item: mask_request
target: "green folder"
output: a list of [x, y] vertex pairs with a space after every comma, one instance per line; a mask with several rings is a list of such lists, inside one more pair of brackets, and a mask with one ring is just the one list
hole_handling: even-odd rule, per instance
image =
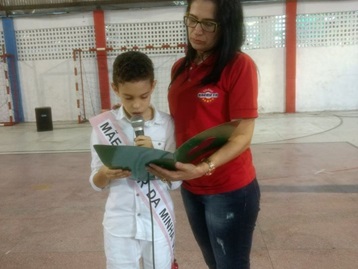
[[94, 146], [95, 149], [104, 165], [112, 169], [124, 169], [132, 171], [132, 177], [136, 180], [145, 181], [149, 178], [148, 173], [145, 168], [148, 164], [152, 163], [167, 169], [170, 170], [175, 170], [175, 162], [179, 161], [185, 163], [197, 163], [225, 144], [238, 124], [238, 121], [231, 121], [206, 130], [198, 134], [185, 142], [173, 153], [166, 151], [157, 149], [134, 146], [119, 145], [121, 146], [103, 145], [99, 144]]

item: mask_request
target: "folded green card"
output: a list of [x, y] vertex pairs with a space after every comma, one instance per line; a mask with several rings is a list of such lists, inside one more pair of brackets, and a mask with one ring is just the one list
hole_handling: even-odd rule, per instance
[[149, 178], [145, 167], [151, 163], [158, 165], [169, 170], [175, 170], [175, 162], [179, 161], [186, 163], [197, 163], [227, 142], [233, 131], [238, 124], [238, 120], [222, 124], [204, 131], [191, 138], [184, 143], [173, 153], [157, 149], [133, 146], [119, 145], [121, 146], [103, 145], [94, 145], [94, 147], [104, 165], [112, 169], [126, 169], [131, 171], [133, 177], [137, 180], [145, 181]]

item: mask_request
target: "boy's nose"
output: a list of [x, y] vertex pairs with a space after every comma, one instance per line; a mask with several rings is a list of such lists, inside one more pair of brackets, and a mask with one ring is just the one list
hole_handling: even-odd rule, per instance
[[133, 102], [133, 106], [132, 104], [133, 108], [139, 108], [140, 106], [140, 102]]

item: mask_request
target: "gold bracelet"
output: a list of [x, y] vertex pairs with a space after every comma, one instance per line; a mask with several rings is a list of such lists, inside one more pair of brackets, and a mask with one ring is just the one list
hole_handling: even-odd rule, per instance
[[209, 176], [213, 174], [216, 168], [215, 164], [210, 160], [206, 158], [207, 159], [203, 159], [202, 162], [206, 163], [207, 165], [208, 163], [209, 169], [205, 174], [207, 176]]

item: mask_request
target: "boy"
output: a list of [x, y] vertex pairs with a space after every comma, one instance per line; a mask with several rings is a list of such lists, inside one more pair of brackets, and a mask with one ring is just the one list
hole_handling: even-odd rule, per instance
[[[103, 223], [104, 229], [104, 241], [107, 269], [138, 269], [142, 265], [144, 269], [170, 269], [174, 261], [174, 222], [173, 203], [169, 193], [169, 189], [180, 187], [180, 182], [171, 185], [159, 180], [153, 180], [143, 183], [132, 178], [129, 171], [118, 169], [110, 169], [103, 165], [93, 147], [94, 144], [110, 144], [109, 140], [101, 130], [99, 123], [105, 121], [107, 126], [112, 126], [121, 137], [125, 144], [160, 149], [173, 152], [175, 148], [173, 122], [169, 115], [155, 109], [151, 102], [151, 98], [155, 85], [153, 63], [147, 55], [136, 51], [130, 51], [120, 54], [115, 60], [113, 66], [113, 77], [112, 88], [121, 101], [121, 106], [101, 114], [90, 120], [93, 127], [91, 139], [91, 151], [92, 157], [90, 183], [95, 190], [109, 189], [109, 193], [105, 208]], [[136, 137], [131, 122], [132, 116], [142, 116], [144, 120], [144, 134]], [[151, 193], [158, 193], [162, 206], [162, 211], [158, 213], [157, 204], [151, 206]], [[164, 221], [163, 211], [168, 214]]]

